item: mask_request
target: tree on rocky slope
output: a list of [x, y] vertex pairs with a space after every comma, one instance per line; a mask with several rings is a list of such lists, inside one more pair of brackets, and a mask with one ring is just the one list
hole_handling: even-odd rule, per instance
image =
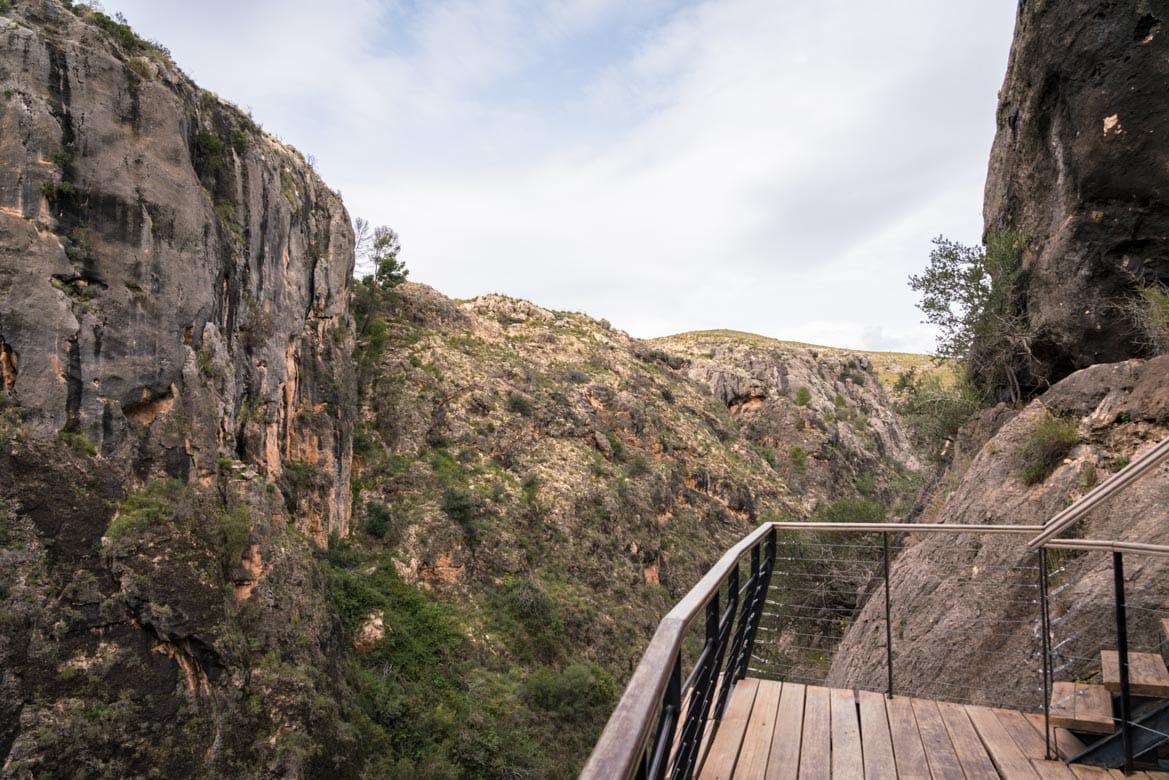
[[926, 321], [939, 327], [935, 355], [940, 358], [954, 360], [962, 365], [966, 378], [985, 399], [1019, 400], [1024, 394], [1023, 381], [1032, 362], [1030, 347], [1031, 337], [1027, 323], [1013, 294], [1021, 269], [1020, 259], [1022, 243], [1016, 231], [1004, 230], [991, 235], [982, 247], [967, 246], [940, 236], [934, 239], [929, 264], [923, 274], [910, 276], [909, 285], [923, 296], [918, 306], [926, 315]]
[[374, 227], [365, 219], [359, 217], [354, 220], [355, 246], [355, 253], [363, 265], [372, 267], [373, 273], [362, 277], [362, 282], [368, 286], [375, 284], [382, 289], [390, 289], [405, 281], [409, 273], [404, 263], [398, 256], [401, 250], [399, 235], [390, 226], [382, 225]]

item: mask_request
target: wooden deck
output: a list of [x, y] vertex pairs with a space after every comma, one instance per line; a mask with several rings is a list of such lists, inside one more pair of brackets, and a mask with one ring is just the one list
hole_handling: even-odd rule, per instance
[[[862, 778], [1000, 778], [1034, 780], [1124, 778], [1123, 772], [1046, 760], [1042, 716], [1006, 710], [901, 697], [888, 699], [881, 693], [815, 687], [746, 678], [736, 685], [722, 720], [712, 738], [698, 776], [702, 780], [741, 778], [858, 780]], [[1055, 728], [1053, 743], [1060, 757], [1070, 755], [1084, 746], [1072, 733]], [[1130, 777], [1169, 779], [1169, 772], [1138, 772]]]

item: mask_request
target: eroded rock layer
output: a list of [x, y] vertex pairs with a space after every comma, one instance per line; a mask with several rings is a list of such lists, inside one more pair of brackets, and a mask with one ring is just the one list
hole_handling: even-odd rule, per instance
[[346, 299], [353, 260], [353, 233], [339, 197], [325, 186], [297, 152], [261, 131], [246, 115], [190, 82], [161, 51], [103, 17], [83, 18], [54, 2], [21, 2], [0, 19], [0, 261], [0, 392], [24, 408], [30, 428], [40, 437], [85, 436], [108, 461], [129, 467], [140, 481], [161, 473], [184, 480], [208, 479], [224, 457], [247, 463], [281, 488], [303, 531], [322, 541], [331, 530], [346, 531], [349, 513], [349, 442], [353, 402], [348, 358], [353, 340]]

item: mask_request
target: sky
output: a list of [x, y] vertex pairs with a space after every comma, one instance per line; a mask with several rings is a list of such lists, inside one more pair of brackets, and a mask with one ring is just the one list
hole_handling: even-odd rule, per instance
[[341, 192], [350, 214], [397, 230], [410, 278], [459, 299], [498, 291], [548, 308], [584, 312], [642, 339], [700, 329], [728, 328], [799, 341], [860, 349], [929, 352], [935, 342], [906, 279], [925, 268], [934, 235], [972, 244], [980, 241], [983, 186], [1015, 16], [1015, 0], [817, 0], [428, 0], [103, 0], [106, 13], [122, 13], [141, 36], [161, 42], [198, 84], [249, 111], [265, 129], [304, 152], [330, 186]]

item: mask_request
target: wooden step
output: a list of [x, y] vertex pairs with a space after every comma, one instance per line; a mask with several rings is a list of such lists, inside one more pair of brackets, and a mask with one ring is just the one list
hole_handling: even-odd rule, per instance
[[1052, 689], [1050, 719], [1052, 726], [1076, 731], [1110, 735], [1115, 729], [1113, 720], [1111, 694], [1104, 686], [1069, 682], [1055, 682]]
[[[1132, 693], [1140, 696], [1169, 697], [1169, 670], [1160, 655], [1147, 653], [1136, 653], [1130, 652], [1128, 656], [1130, 689]], [[1105, 687], [1114, 692], [1120, 692], [1118, 652], [1104, 649], [1101, 653], [1102, 674]]]

